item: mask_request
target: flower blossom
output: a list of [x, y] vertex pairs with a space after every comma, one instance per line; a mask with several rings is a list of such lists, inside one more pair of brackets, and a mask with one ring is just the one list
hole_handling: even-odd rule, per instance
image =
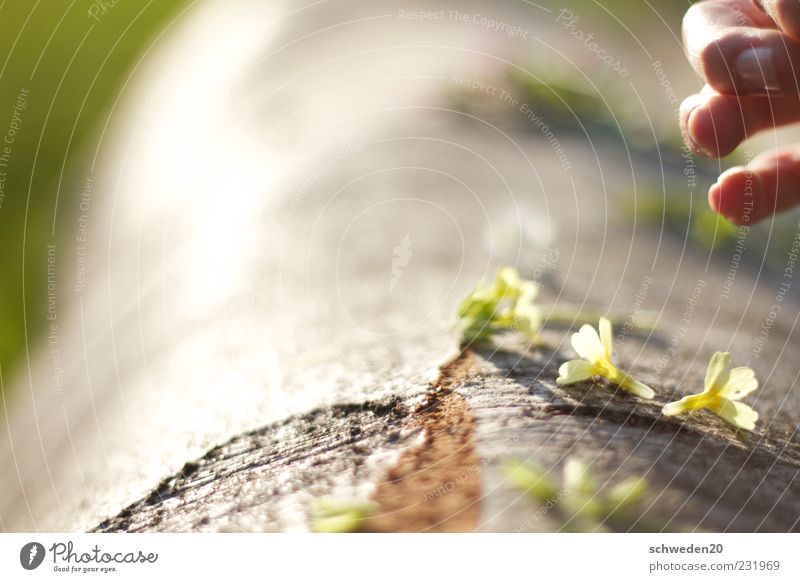
[[571, 340], [572, 347], [581, 358], [565, 362], [559, 369], [558, 385], [564, 385], [571, 384], [586, 380], [594, 376], [604, 377], [616, 384], [621, 388], [645, 399], [653, 399], [654, 391], [646, 385], [636, 380], [628, 374], [618, 369], [612, 362], [612, 327], [610, 321], [602, 316], [599, 321], [599, 335], [597, 330], [588, 324], [583, 325], [578, 332], [573, 334]]
[[728, 370], [732, 354], [725, 352], [716, 352], [709, 362], [705, 379], [705, 388], [702, 393], [686, 396], [679, 400], [665, 405], [662, 411], [664, 415], [671, 416], [704, 408], [709, 409], [731, 425], [747, 430], [753, 430], [759, 414], [746, 404], [736, 401], [757, 389], [758, 383], [753, 370], [748, 367], [739, 367]]

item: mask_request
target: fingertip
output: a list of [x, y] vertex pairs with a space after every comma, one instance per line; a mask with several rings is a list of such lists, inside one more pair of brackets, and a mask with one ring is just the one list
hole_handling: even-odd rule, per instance
[[721, 214], [721, 209], [722, 205], [721, 200], [721, 188], [718, 183], [714, 183], [710, 188], [708, 194], [708, 202], [711, 209], [716, 213]]
[[706, 148], [697, 134], [697, 122], [695, 113], [700, 109], [704, 107], [709, 95], [697, 94], [691, 96], [683, 101], [680, 107], [680, 127], [684, 143], [694, 153], [706, 157], [715, 157], [714, 151]]
[[759, 176], [751, 170], [744, 166], [738, 166], [728, 170], [721, 175], [718, 180], [709, 190], [708, 198], [710, 207], [732, 223], [739, 226], [751, 224], [762, 218], [760, 210], [763, 210], [763, 204], [758, 203], [764, 199], [763, 185]]
[[741, 110], [736, 100], [727, 96], [715, 95], [706, 98], [704, 102], [694, 107], [688, 114], [686, 118], [686, 133], [698, 149], [706, 156], [717, 158], [726, 156], [733, 152], [746, 137], [746, 132]]

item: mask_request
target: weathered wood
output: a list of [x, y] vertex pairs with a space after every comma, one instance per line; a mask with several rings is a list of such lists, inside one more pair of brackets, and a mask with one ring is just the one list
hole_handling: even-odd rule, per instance
[[[631, 163], [623, 146], [579, 134], [558, 133], [572, 166], [567, 170], [542, 134], [520, 125], [498, 128], [449, 108], [453, 74], [475, 75], [476, 62], [492, 70], [504, 64], [494, 53], [532, 45], [460, 25], [420, 27], [394, 18], [377, 18], [357, 35], [348, 25], [304, 38], [323, 24], [365, 16], [358, 3], [329, 3], [313, 8], [316, 18], [289, 19], [270, 29], [273, 7], [219, 1], [199, 11], [164, 51], [169, 70], [154, 64], [136, 94], [121, 121], [98, 167], [89, 223], [89, 266], [85, 291], [73, 289], [74, 249], [59, 247], [57, 345], [65, 367], [63, 391], [54, 385], [51, 345], [40, 345], [11, 387], [7, 435], [0, 440], [1, 524], [6, 530], [255, 531], [305, 528], [311, 499], [323, 496], [371, 495], [399, 475], [403, 459], [420, 459], [431, 480], [408, 491], [408, 505], [428, 503], [434, 516], [455, 499], [472, 512], [474, 495], [424, 496], [481, 479], [475, 530], [556, 530], [564, 526], [554, 513], [533, 519], [538, 507], [508, 485], [497, 467], [501, 458], [516, 456], [557, 472], [569, 456], [585, 457], [603, 480], [645, 474], [651, 484], [645, 519], [630, 528], [792, 531], [800, 517], [797, 365], [796, 300], [786, 297], [779, 318], [770, 318], [779, 283], [729, 257], [706, 257], [658, 231], [627, 223], [617, 213], [619, 197], [660, 168]], [[425, 402], [436, 402], [439, 366], [459, 352], [449, 323], [457, 300], [501, 263], [515, 264], [543, 284], [542, 301], [607, 308], [631, 315], [641, 308], [660, 311], [658, 331], [645, 335], [616, 331], [620, 363], [655, 386], [658, 396], [652, 404], [585, 384], [562, 390], [555, 386], [558, 365], [571, 355], [567, 328], [548, 329], [545, 346], [529, 353], [509, 339], [494, 351], [477, 351], [468, 372], [447, 388], [468, 406], [461, 471], [436, 472], [430, 447], [442, 425], [426, 424]], [[751, 401], [762, 417], [753, 435], [738, 435], [711, 415], [664, 420], [657, 409], [672, 396], [698, 390], [710, 355], [721, 348], [732, 352], [736, 363], [753, 365], [763, 386]], [[552, 22], [532, 8], [507, 14], [552, 36]], [[451, 49], [468, 37], [488, 51]], [[236, 24], [237, 43], [231, 43], [225, 18]], [[762, 350], [755, 343], [767, 322], [769, 331]]]
[[188, 462], [176, 475], [165, 480], [147, 497], [100, 524], [95, 531], [286, 531], [306, 529], [314, 499], [334, 491], [345, 499], [367, 498], [372, 492], [370, 483], [380, 478], [398, 458], [396, 451], [414, 441], [418, 431], [404, 429], [404, 422], [410, 411], [401, 401], [386, 400], [357, 406], [335, 406], [329, 409], [316, 411], [240, 435], [211, 450], [199, 459]]

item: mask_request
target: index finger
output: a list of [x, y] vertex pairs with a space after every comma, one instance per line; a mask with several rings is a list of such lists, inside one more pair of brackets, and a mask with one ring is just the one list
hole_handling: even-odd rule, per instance
[[707, 0], [694, 5], [688, 10], [683, 22], [684, 43], [691, 64], [713, 89], [721, 93], [740, 95], [774, 93], [795, 94], [800, 92], [798, 77], [792, 63], [800, 63], [800, 44], [778, 29], [772, 19], [754, 5], [751, 0]]

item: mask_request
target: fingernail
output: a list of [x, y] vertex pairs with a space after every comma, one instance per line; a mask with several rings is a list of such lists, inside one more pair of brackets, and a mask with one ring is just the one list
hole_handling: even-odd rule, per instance
[[714, 152], [705, 148], [700, 146], [693, 131], [696, 124], [696, 117], [701, 108], [707, 106], [708, 102], [708, 95], [696, 94], [684, 100], [680, 107], [681, 111], [681, 118], [685, 119], [685, 123], [681, 122], [681, 130], [683, 139], [686, 144], [694, 153], [702, 155], [706, 157], [715, 157]]
[[693, 151], [707, 157], [715, 157], [714, 152], [704, 147], [700, 146], [692, 130], [694, 126], [693, 119], [700, 106], [698, 105], [691, 110], [687, 116], [686, 131], [684, 137], [687, 144]]
[[767, 47], [747, 48], [738, 56], [736, 62], [736, 70], [746, 89], [756, 91], [778, 91], [780, 87], [773, 64], [772, 53], [772, 49]]

